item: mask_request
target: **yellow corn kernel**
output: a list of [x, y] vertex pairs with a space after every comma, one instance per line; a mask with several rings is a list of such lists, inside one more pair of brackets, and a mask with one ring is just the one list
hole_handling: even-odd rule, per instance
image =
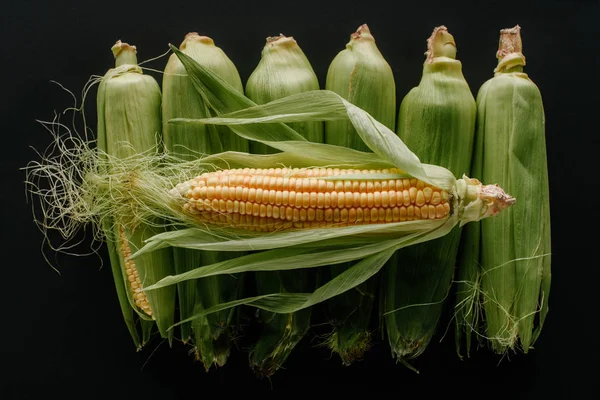
[[127, 260], [132, 255], [129, 242], [123, 228], [120, 229], [121, 249], [122, 255], [125, 262], [125, 270], [130, 287], [130, 289], [133, 294], [133, 298], [137, 307], [144, 311], [147, 315], [152, 316], [152, 312], [145, 293], [142, 289], [142, 287], [138, 272], [134, 260]]
[[[217, 223], [237, 228], [264, 231], [271, 231], [292, 228], [307, 228], [319, 226], [345, 226], [357, 224], [374, 224], [399, 222], [409, 220], [444, 219], [450, 214], [449, 194], [442, 189], [434, 187], [414, 178], [399, 180], [325, 180], [330, 177], [351, 174], [361, 174], [384, 173], [379, 171], [322, 168], [304, 169], [273, 168], [269, 169], [231, 169], [205, 173], [183, 184], [186, 189], [182, 194], [188, 201], [183, 208], [204, 223], [211, 224]], [[399, 169], [389, 169], [385, 173], [400, 173]], [[232, 200], [232, 193], [240, 194]]]

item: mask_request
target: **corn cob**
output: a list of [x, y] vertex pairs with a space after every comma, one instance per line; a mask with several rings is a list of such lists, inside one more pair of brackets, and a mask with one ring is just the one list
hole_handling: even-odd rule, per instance
[[[195, 159], [198, 155], [212, 154], [230, 150], [239, 151], [248, 151], [248, 142], [234, 133], [229, 128], [200, 125], [173, 125], [168, 122], [173, 118], [202, 118], [212, 116], [208, 106], [198, 94], [188, 76], [184, 67], [175, 55], [171, 55], [165, 69], [163, 80], [163, 125], [166, 150], [182, 159]], [[193, 327], [195, 334], [196, 357], [201, 360], [207, 370], [213, 365], [224, 366], [229, 355], [233, 333], [231, 325], [235, 314], [231, 309], [195, 320]], [[227, 276], [209, 278], [195, 282], [184, 282], [178, 285], [181, 320], [189, 318], [195, 310], [209, 307], [220, 302], [237, 299], [243, 280]], [[180, 47], [182, 52], [213, 71], [239, 92], [243, 91], [240, 76], [234, 64], [221, 49], [215, 46], [211, 38], [193, 32], [187, 34]], [[174, 252], [174, 261], [178, 273], [182, 273], [199, 266], [213, 263], [236, 255], [206, 251], [199, 251], [176, 248]], [[182, 338], [185, 342], [190, 339], [192, 323], [184, 323], [181, 327]]]
[[[464, 172], [469, 173], [474, 135], [476, 112], [476, 102], [462, 73], [462, 63], [456, 59], [456, 45], [454, 39], [445, 26], [437, 26], [428, 40], [428, 48], [419, 85], [411, 90], [401, 102], [398, 118], [397, 132], [399, 136], [423, 162], [440, 165], [448, 169], [456, 176]], [[385, 302], [384, 306], [386, 330], [392, 353], [399, 361], [404, 362], [423, 353], [435, 332], [443, 307], [444, 301], [450, 291], [461, 231], [458, 227], [442, 238], [401, 250], [394, 255], [386, 269]]]
[[[318, 79], [309, 61], [295, 39], [282, 34], [278, 36], [268, 37], [262, 51], [260, 61], [248, 79], [246, 86], [246, 96], [257, 104], [264, 104], [290, 95], [320, 89]], [[259, 314], [262, 322], [261, 332], [250, 352], [250, 365], [259, 375], [268, 376], [274, 374], [285, 361], [300, 340], [306, 335], [310, 327], [311, 307], [296, 313], [280, 314], [263, 311]], [[259, 272], [255, 274], [258, 295], [277, 292], [297, 292], [304, 293], [314, 289], [314, 274], [310, 271]], [[320, 120], [312, 122], [300, 122], [287, 124], [293, 129], [311, 142], [323, 143], [323, 124]], [[257, 154], [273, 153], [277, 151], [260, 142], [250, 141], [250, 152]], [[231, 218], [255, 218], [250, 214], [239, 214]], [[252, 226], [254, 222], [261, 224], [257, 218], [255, 221], [245, 221]], [[234, 207], [235, 197], [230, 205]]]
[[[97, 98], [98, 128], [98, 147], [107, 154], [119, 158], [124, 158], [136, 153], [155, 151], [160, 140], [161, 130], [161, 118], [160, 114], [161, 98], [160, 88], [154, 78], [143, 74], [141, 69], [137, 64], [136, 47], [118, 41], [112, 48], [115, 59], [116, 66], [104, 75], [99, 88]], [[127, 311], [125, 306], [127, 302], [142, 319], [142, 329], [145, 337], [149, 331], [149, 321], [154, 320], [162, 337], [172, 339], [172, 333], [166, 330], [174, 323], [174, 309], [175, 291], [171, 288], [166, 288], [150, 294], [144, 293], [143, 287], [154, 283], [165, 276], [173, 273], [170, 249], [164, 249], [154, 254], [134, 260], [127, 259], [132, 252], [142, 246], [143, 241], [160, 231], [134, 220], [128, 226], [115, 224], [108, 219], [104, 223], [104, 232], [111, 243], [109, 247], [110, 259], [123, 313], [127, 314], [126, 319], [131, 333], [135, 329], [131, 325], [131, 310]]]
[[[326, 89], [337, 93], [351, 103], [367, 111], [377, 120], [394, 131], [396, 112], [396, 88], [392, 70], [379, 50], [367, 25], [363, 24], [352, 35], [344, 50], [338, 53], [329, 66], [326, 81]], [[331, 321], [334, 329], [327, 341], [328, 346], [341, 357], [343, 363], [347, 365], [361, 356], [369, 348], [370, 338], [369, 326], [376, 290], [376, 279], [371, 279], [354, 291], [346, 293], [329, 302]], [[325, 143], [348, 147], [363, 151], [370, 151], [349, 121], [326, 121], [325, 126]], [[351, 265], [351, 264], [332, 266], [331, 271], [333, 276], [338, 275]]]
[[474, 163], [478, 174], [485, 179], [494, 179], [524, 199], [518, 206], [493, 221], [473, 224], [468, 230], [471, 234], [464, 239], [460, 268], [462, 287], [459, 291], [457, 311], [463, 310], [469, 304], [478, 309], [482, 306], [485, 313], [485, 332], [478, 332], [477, 322], [472, 317], [475, 310], [468, 309], [457, 316], [458, 346], [460, 342], [462, 331], [466, 330], [467, 352], [470, 346], [470, 336], [473, 329], [482, 337], [486, 337], [493, 351], [501, 354], [520, 347], [524, 353], [528, 352], [540, 333], [548, 310], [548, 298], [550, 286], [550, 222], [549, 189], [546, 151], [544, 110], [540, 91], [523, 70], [525, 64], [519, 26], [500, 31], [499, 49], [497, 53], [498, 64], [493, 77], [483, 84], [477, 95], [478, 117]]
[[244, 168], [205, 173], [177, 187], [177, 191], [187, 199], [184, 209], [205, 223], [253, 230], [272, 231], [292, 228], [310, 228], [398, 222], [405, 221], [446, 218], [451, 212], [448, 192], [414, 178], [379, 180], [327, 180], [330, 178], [353, 174], [367, 178], [374, 173], [399, 173], [399, 170], [362, 170], [331, 168], [299, 169], [274, 168], [264, 169]]

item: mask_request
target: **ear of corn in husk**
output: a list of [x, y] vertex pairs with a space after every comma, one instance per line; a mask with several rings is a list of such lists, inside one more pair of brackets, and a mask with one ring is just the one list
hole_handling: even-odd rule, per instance
[[[332, 61], [329, 67], [326, 80], [326, 89], [335, 92], [351, 103], [365, 110], [378, 121], [390, 129], [394, 130], [396, 114], [396, 87], [392, 70], [378, 48], [368, 26], [364, 23], [351, 36], [346, 46]], [[360, 287], [328, 302], [329, 312], [333, 330], [326, 342], [329, 347], [340, 356], [344, 364], [349, 365], [354, 360], [360, 358], [370, 345], [370, 335], [369, 326], [375, 298], [376, 286], [376, 279], [371, 279]], [[363, 142], [350, 122], [345, 120], [325, 122], [325, 143], [343, 146], [363, 151], [370, 151], [369, 147]], [[333, 277], [349, 267], [348, 264], [333, 266], [330, 270]], [[323, 275], [327, 276], [328, 270]]]
[[[249, 77], [245, 89], [246, 96], [257, 104], [262, 104], [294, 94], [312, 90], [320, 89], [318, 79], [309, 61], [295, 39], [281, 34], [278, 36], [268, 37], [261, 53], [260, 61]], [[320, 120], [315, 122], [290, 123], [289, 126], [308, 140], [314, 142], [323, 142], [323, 124]], [[253, 141], [250, 144], [250, 152], [257, 154], [265, 154], [277, 151], [259, 142]]]
[[[246, 86], [246, 96], [258, 104], [264, 104], [291, 95], [320, 89], [318, 79], [309, 61], [295, 39], [282, 34], [278, 36], [268, 37], [261, 53], [261, 60], [248, 79]], [[263, 376], [270, 376], [277, 371], [310, 328], [311, 309], [307, 308], [296, 313], [280, 314], [264, 311], [260, 312], [261, 328], [258, 338], [250, 350], [250, 364], [253, 370]], [[266, 272], [256, 272], [257, 293], [261, 295], [279, 292], [304, 293], [314, 289], [314, 274], [310, 271], [300, 270], [296, 271]], [[319, 143], [323, 141], [323, 121], [308, 121], [287, 124], [309, 141]], [[249, 148], [252, 153], [263, 154], [276, 152], [276, 150], [260, 142], [252, 141]], [[273, 214], [265, 209], [269, 217]], [[274, 212], [279, 216], [279, 208]]]
[[[437, 26], [428, 40], [428, 47], [421, 80], [403, 99], [399, 109], [397, 133], [409, 148], [424, 162], [440, 165], [450, 170], [457, 176], [462, 173], [469, 173], [474, 135], [476, 112], [476, 102], [462, 73], [462, 63], [456, 59], [456, 45], [453, 37], [444, 26]], [[442, 238], [401, 250], [394, 255], [386, 269], [384, 288], [384, 310], [386, 330], [392, 353], [398, 360], [404, 362], [423, 353], [436, 330], [445, 301], [451, 286], [461, 232], [460, 228], [456, 228]]]
[[[179, 59], [173, 54], [166, 65], [163, 77], [163, 101], [162, 105], [164, 138], [166, 149], [169, 153], [185, 160], [191, 160], [203, 155], [215, 154], [225, 151], [248, 151], [248, 142], [224, 126], [220, 126], [169, 124], [172, 118], [206, 118], [212, 115], [208, 105], [195, 89]], [[223, 366], [229, 355], [233, 334], [232, 326], [234, 315], [233, 310], [226, 310], [195, 321], [193, 326], [197, 356], [201, 359], [206, 369], [213, 365]], [[218, 303], [237, 299], [243, 280], [228, 276], [220, 276], [194, 282], [184, 282], [178, 285], [180, 317], [183, 321], [188, 318], [198, 309], [209, 308]], [[193, 32], [187, 34], [180, 47], [181, 51], [216, 73], [236, 90], [242, 93], [243, 89], [239, 73], [233, 63], [211, 38]], [[214, 263], [236, 255], [210, 251], [198, 251], [176, 248], [174, 252], [174, 262], [177, 273], [183, 273], [197, 267]], [[190, 338], [192, 323], [184, 323], [181, 327], [182, 339], [187, 342]]]
[[[101, 80], [97, 96], [98, 136], [98, 148], [106, 154], [119, 158], [127, 158], [136, 153], [155, 152], [159, 149], [161, 137], [161, 92], [157, 82], [150, 75], [145, 75], [137, 64], [136, 47], [118, 41], [112, 48], [115, 59], [116, 66], [108, 71]], [[145, 293], [144, 288], [173, 273], [170, 249], [164, 249], [135, 260], [127, 259], [131, 254], [140, 248], [144, 240], [162, 231], [133, 218], [125, 223], [117, 223], [109, 217], [104, 222], [104, 230], [108, 240], [112, 242], [109, 246], [110, 258], [121, 304], [130, 332], [133, 330], [131, 316], [131, 311], [126, 311], [126, 302], [145, 321], [154, 320], [162, 337], [172, 339], [172, 332], [166, 330], [174, 323], [175, 293], [174, 288], [165, 288], [153, 293]], [[142, 322], [142, 330], [146, 340], [148, 335], [148, 322]], [[131, 184], [135, 184], [136, 175], [127, 178]]]
[[525, 353], [529, 351], [540, 333], [548, 310], [548, 299], [550, 287], [550, 215], [544, 108], [540, 91], [523, 70], [525, 64], [519, 26], [500, 31], [499, 49], [497, 53], [498, 64], [493, 77], [483, 84], [477, 95], [478, 114], [475, 161], [482, 179], [492, 179], [522, 199], [506, 213], [493, 220], [475, 224], [469, 227], [475, 233], [466, 237], [460, 265], [463, 287], [457, 300], [457, 312], [466, 304], [483, 308], [485, 317], [483, 322], [457, 317], [458, 346], [460, 346], [461, 332], [466, 329], [467, 347], [472, 330], [485, 339], [494, 351], [501, 354], [519, 348]]

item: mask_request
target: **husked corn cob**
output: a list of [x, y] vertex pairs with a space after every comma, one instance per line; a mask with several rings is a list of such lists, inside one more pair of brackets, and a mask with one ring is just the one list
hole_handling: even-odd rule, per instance
[[353, 224], [386, 223], [415, 220], [446, 218], [450, 212], [449, 193], [414, 178], [378, 180], [362, 180], [358, 179], [340, 180], [326, 179], [351, 174], [355, 177], [362, 175], [366, 178], [372, 173], [398, 174], [399, 170], [362, 170], [329, 168], [299, 169], [276, 168], [268, 169], [244, 168], [205, 173], [177, 187], [180, 194], [189, 200], [184, 206], [185, 210], [203, 221], [255, 230], [278, 230], [288, 228], [308, 228], [332, 225], [344, 226]]

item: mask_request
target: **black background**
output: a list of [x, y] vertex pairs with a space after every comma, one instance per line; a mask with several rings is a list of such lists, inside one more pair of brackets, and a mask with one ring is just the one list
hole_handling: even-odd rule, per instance
[[[3, 151], [0, 160], [3, 188], [0, 194], [3, 257], [0, 283], [0, 399], [75, 398], [113, 398], [168, 399], [264, 395], [356, 395], [386, 393], [397, 396], [459, 395], [468, 398], [579, 398], [593, 394], [597, 379], [598, 341], [596, 336], [598, 268], [596, 233], [599, 221], [597, 187], [598, 111], [598, 40], [595, 26], [600, 15], [599, 1], [458, 1], [384, 2], [332, 1], [262, 2], [204, 1], [189, 2], [22, 1], [2, 5], [2, 127]], [[235, 63], [244, 83], [258, 62], [265, 37], [281, 33], [295, 37], [312, 64], [323, 86], [329, 61], [346, 45], [350, 34], [362, 23], [368, 23], [381, 51], [394, 70], [399, 101], [420, 79], [426, 39], [435, 26], [444, 24], [455, 37], [464, 74], [475, 95], [481, 84], [492, 76], [499, 30], [520, 23], [527, 62], [526, 71], [540, 88], [545, 102], [551, 195], [553, 242], [552, 288], [548, 321], [534, 351], [527, 355], [514, 354], [502, 359], [483, 348], [463, 362], [454, 354], [452, 330], [442, 340], [443, 326], [425, 354], [415, 361], [419, 376], [393, 361], [385, 342], [376, 344], [363, 361], [347, 368], [308, 338], [299, 345], [286, 364], [271, 380], [256, 378], [248, 368], [245, 353], [234, 352], [225, 368], [206, 373], [178, 343], [171, 349], [157, 338], [145, 350], [136, 354], [122, 319], [110, 271], [98, 256], [57, 256], [47, 252], [60, 275], [43, 260], [42, 235], [36, 228], [25, 194], [23, 167], [36, 156], [31, 147], [41, 150], [50, 143], [50, 136], [34, 119], [51, 120], [53, 113], [71, 105], [71, 98], [50, 80], [55, 80], [78, 94], [91, 74], [102, 74], [114, 64], [110, 48], [117, 38], [137, 46], [140, 61], [165, 53], [168, 43], [178, 45], [190, 30], [211, 36]], [[160, 70], [165, 66], [166, 57], [146, 65]], [[93, 123], [92, 104], [88, 112]]]

